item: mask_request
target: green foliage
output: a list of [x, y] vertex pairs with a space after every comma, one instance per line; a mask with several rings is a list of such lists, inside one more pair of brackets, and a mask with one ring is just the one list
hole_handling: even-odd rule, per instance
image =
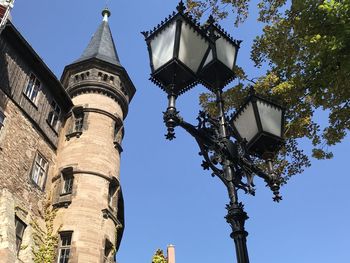
[[164, 255], [163, 250], [159, 249], [158, 248], [154, 255], [152, 259], [152, 263], [167, 263], [167, 259]]
[[230, 12], [226, 10], [230, 7], [232, 7], [232, 11], [235, 12], [236, 17], [235, 20], [235, 26], [242, 22], [247, 18], [248, 14], [248, 6], [249, 0], [211, 0], [201, 1], [191, 0], [187, 0], [187, 6], [191, 13], [192, 13], [198, 18], [202, 17], [207, 12], [211, 13], [217, 20], [222, 19], [227, 17]]
[[50, 204], [50, 202], [47, 202], [44, 208], [44, 218], [46, 227], [46, 231], [40, 228], [40, 227], [34, 219], [31, 224], [33, 228], [33, 235], [35, 246], [33, 250], [34, 258], [34, 263], [54, 263], [55, 258], [56, 256], [58, 240], [58, 236], [53, 230], [53, 222], [55, 218], [57, 212]]
[[[301, 173], [305, 167], [310, 166], [309, 156], [301, 150], [299, 144], [308, 140], [313, 144], [312, 156], [318, 159], [329, 159], [334, 155], [329, 151], [329, 147], [341, 142], [349, 132], [350, 126], [350, 90], [348, 86], [348, 81], [350, 77], [350, 0], [296, 0], [286, 3], [286, 0], [263, 0], [258, 4], [259, 12], [258, 21], [264, 23], [263, 33], [255, 39], [251, 53], [251, 57], [257, 67], [269, 65], [265, 76], [260, 76], [254, 86], [258, 93], [268, 96], [284, 104], [288, 111], [286, 118], [287, 123], [285, 136], [287, 144], [278, 157], [275, 168], [288, 179], [292, 175]], [[250, 80], [241, 69], [238, 74], [240, 84], [227, 90], [224, 95], [226, 99], [226, 110], [233, 110], [237, 108], [246, 94]], [[202, 14], [198, 10], [213, 3], [217, 6], [211, 10], [215, 13], [225, 7], [224, 1], [190, 1], [192, 13]], [[200, 104], [214, 114], [213, 99], [209, 94], [203, 94], [200, 98]], [[235, 5], [236, 1], [230, 1], [232, 7], [239, 12]], [[328, 122], [321, 122], [324, 116], [328, 116]], [[245, 0], [245, 5], [251, 1]], [[241, 18], [246, 16], [245, 11]]]

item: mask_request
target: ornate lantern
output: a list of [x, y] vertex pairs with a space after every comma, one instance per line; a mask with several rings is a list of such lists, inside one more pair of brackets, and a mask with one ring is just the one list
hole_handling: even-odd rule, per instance
[[218, 25], [214, 24], [214, 20], [212, 16], [210, 16], [207, 22], [207, 24], [204, 28], [208, 35], [211, 40], [211, 44], [205, 55], [205, 59], [200, 72], [199, 77], [203, 85], [214, 92], [219, 89], [221, 89], [227, 84], [232, 81], [235, 76], [234, 72], [234, 68], [236, 61], [237, 55], [240, 45], [241, 41], [234, 40], [233, 38]]
[[263, 98], [258, 96], [253, 92], [248, 98], [244, 105], [239, 109], [230, 121], [232, 127], [238, 137], [242, 141], [246, 141], [247, 145], [247, 148], [251, 153], [263, 158], [269, 153], [275, 153], [280, 147], [283, 142], [284, 112], [286, 111], [281, 106]]
[[178, 95], [193, 87], [197, 82], [197, 74], [203, 62], [204, 57], [209, 47], [210, 41], [202, 30], [190, 16], [185, 13], [185, 7], [182, 0], [177, 7], [177, 12], [167, 18], [151, 31], [143, 32], [148, 48], [151, 65], [151, 80], [169, 94]]

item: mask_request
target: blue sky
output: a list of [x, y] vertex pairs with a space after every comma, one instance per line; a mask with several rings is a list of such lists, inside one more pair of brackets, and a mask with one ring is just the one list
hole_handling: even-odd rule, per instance
[[[202, 170], [197, 146], [191, 137], [178, 129], [176, 141], [169, 142], [164, 139], [165, 130], [162, 120], [162, 112], [166, 107], [166, 96], [148, 80], [150, 71], [147, 49], [140, 31], [151, 29], [175, 9], [177, 1], [154, 0], [142, 1], [118, 1], [110, 0], [111, 13], [110, 24], [121, 62], [127, 70], [137, 89], [125, 124], [126, 128], [121, 165], [121, 179], [125, 201], [126, 227], [123, 240], [117, 258], [119, 263], [150, 263], [153, 254], [157, 248], [166, 248], [167, 244], [175, 244], [177, 263], [190, 263], [236, 262], [233, 240], [229, 237], [230, 229], [224, 218], [226, 213], [225, 205], [228, 201], [226, 190], [219, 180], [211, 177], [209, 172]], [[272, 202], [272, 193], [257, 179], [257, 192], [255, 198], [239, 193], [249, 216], [246, 226], [248, 233], [248, 248], [251, 262], [268, 263], [309, 263], [350, 262], [349, 237], [350, 213], [348, 191], [350, 180], [348, 167], [350, 143], [348, 139], [334, 148], [335, 158], [329, 161], [313, 161], [313, 166], [300, 175], [293, 177], [282, 190], [284, 201], [279, 204]], [[64, 67], [80, 56], [102, 19], [100, 14], [106, 1], [88, 0], [67, 0], [53, 1], [41, 0], [23, 1], [17, 0], [13, 12], [14, 24], [57, 76], [60, 77]], [[251, 78], [259, 76], [259, 71], [252, 66], [249, 53], [251, 43], [262, 27], [255, 22], [255, 11], [253, 7], [251, 19], [237, 30], [229, 20], [223, 24], [234, 37], [243, 41], [237, 63], [247, 71]], [[179, 98], [178, 108], [187, 121], [194, 122], [199, 109], [198, 94], [206, 90], [199, 86]], [[305, 149], [308, 153], [311, 149], [305, 143]]]

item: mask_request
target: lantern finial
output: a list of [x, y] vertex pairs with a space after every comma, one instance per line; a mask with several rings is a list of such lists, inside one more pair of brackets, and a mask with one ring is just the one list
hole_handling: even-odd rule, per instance
[[183, 12], [187, 9], [186, 8], [182, 0], [181, 0], [176, 8], [179, 13], [185, 13]]
[[256, 91], [254, 87], [254, 86], [251, 85], [249, 89], [249, 95], [252, 96], [256, 95]]
[[211, 15], [210, 15], [207, 21], [207, 25], [208, 23], [210, 25], [215, 23], [215, 20], [213, 16]]

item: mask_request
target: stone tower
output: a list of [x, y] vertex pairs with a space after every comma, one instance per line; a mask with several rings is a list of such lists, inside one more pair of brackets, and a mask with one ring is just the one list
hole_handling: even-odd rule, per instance
[[124, 133], [123, 122], [128, 112], [128, 106], [135, 92], [135, 88], [126, 71], [120, 63], [108, 22], [110, 11], [106, 9], [102, 12], [103, 20], [80, 58], [71, 64], [65, 67], [61, 80], [63, 86], [73, 101], [74, 106], [65, 121], [63, 130], [60, 134], [57, 158], [58, 173], [53, 179], [53, 206], [57, 208], [56, 216], [54, 222], [54, 231], [58, 232], [59, 240], [57, 257], [65, 263], [64, 258], [69, 258], [69, 262], [114, 262], [114, 256], [120, 244], [124, 226], [123, 200], [119, 178], [120, 155], [122, 151], [121, 143]]

